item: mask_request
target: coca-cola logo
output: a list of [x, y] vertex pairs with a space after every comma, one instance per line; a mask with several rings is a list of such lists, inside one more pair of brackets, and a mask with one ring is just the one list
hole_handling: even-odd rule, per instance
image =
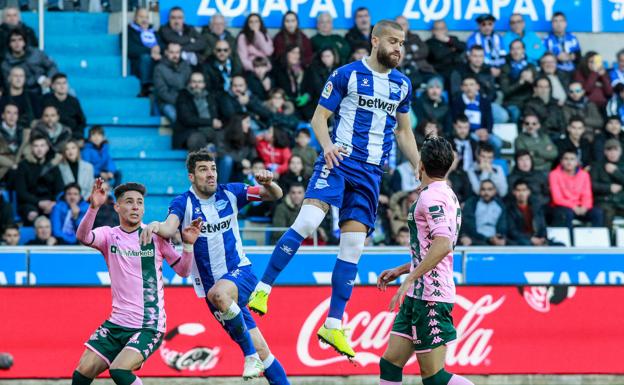
[[219, 347], [211, 347], [197, 346], [185, 351], [180, 351], [167, 345], [179, 336], [185, 336], [194, 337], [205, 332], [204, 325], [197, 323], [186, 323], [178, 326], [167, 333], [164, 338], [160, 351], [160, 355], [164, 362], [170, 367], [178, 371], [205, 371], [213, 369], [219, 361], [219, 354], [221, 350]]
[[[497, 310], [505, 300], [505, 295], [494, 301], [493, 295], [485, 295], [474, 302], [464, 297], [457, 295], [456, 305], [466, 311], [463, 317], [456, 325], [458, 339], [453, 343], [448, 345], [446, 361], [448, 365], [477, 366], [483, 363], [492, 351], [490, 343], [493, 333], [492, 329], [480, 327], [482, 322], [487, 315]], [[352, 316], [346, 313], [344, 317], [344, 327], [349, 330], [349, 341], [356, 353], [353, 361], [362, 366], [377, 364], [389, 339], [395, 316], [395, 312], [381, 311], [376, 314], [366, 311], [361, 311]], [[347, 361], [345, 356], [328, 355], [322, 354], [330, 347], [319, 342], [316, 336], [316, 330], [320, 327], [329, 308], [330, 299], [328, 298], [315, 307], [302, 325], [297, 341], [297, 354], [301, 362], [309, 367], [320, 367]], [[413, 357], [406, 365], [415, 362], [417, 358]]]

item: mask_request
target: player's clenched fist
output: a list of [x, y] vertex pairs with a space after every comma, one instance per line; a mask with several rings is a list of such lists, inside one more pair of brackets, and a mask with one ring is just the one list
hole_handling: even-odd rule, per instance
[[263, 171], [256, 172], [254, 176], [255, 176], [256, 181], [260, 184], [265, 186], [271, 184], [273, 180], [274, 176], [272, 172], [268, 170], [261, 170]]

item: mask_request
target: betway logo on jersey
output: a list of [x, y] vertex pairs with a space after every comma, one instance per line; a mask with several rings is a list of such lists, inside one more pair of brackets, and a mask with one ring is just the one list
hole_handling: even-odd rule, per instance
[[389, 114], [394, 114], [398, 107], [398, 102], [390, 102], [382, 100], [382, 99], [364, 95], [358, 95], [358, 106], [383, 110]]
[[212, 233], [217, 232], [231, 228], [230, 227], [231, 221], [231, 217], [227, 219], [222, 221], [214, 224], [202, 222], [201, 233]]

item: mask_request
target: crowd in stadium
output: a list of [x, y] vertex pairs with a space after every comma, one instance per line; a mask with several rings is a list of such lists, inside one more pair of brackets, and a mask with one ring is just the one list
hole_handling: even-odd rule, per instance
[[[552, 30], [542, 38], [527, 29], [522, 15], [511, 15], [508, 31], [490, 14], [476, 18], [476, 30], [465, 42], [450, 34], [444, 21], [434, 21], [430, 38], [425, 40], [409, 28], [408, 20], [400, 15], [396, 20], [407, 32], [400, 69], [413, 84], [412, 121], [419, 146], [427, 135], [446, 136], [454, 144], [457, 157], [448, 179], [463, 205], [464, 218], [459, 243], [463, 245], [558, 245], [546, 235], [546, 226], [571, 227], [579, 223], [611, 227], [615, 216], [624, 215], [624, 162], [622, 158], [624, 111], [624, 50], [619, 51], [611, 69], [597, 52], [582, 49], [579, 42], [560, 11], [552, 15]], [[140, 97], [152, 97], [159, 113], [171, 123], [173, 148], [192, 151], [206, 149], [216, 155], [220, 183], [237, 181], [253, 185], [255, 170], [268, 169], [275, 173], [286, 195], [277, 205], [263, 203], [248, 205], [240, 215], [249, 218], [263, 218], [277, 227], [290, 227], [298, 212], [318, 153], [309, 121], [329, 75], [339, 66], [364, 57], [370, 53], [371, 16], [365, 7], [354, 11], [354, 25], [344, 36], [334, 31], [330, 14], [318, 15], [316, 32], [307, 33], [300, 29], [297, 13], [285, 13], [281, 29], [272, 37], [258, 14], [250, 14], [237, 35], [230, 31], [225, 18], [217, 13], [203, 29], [185, 24], [183, 9], [173, 8], [158, 30], [150, 25], [147, 9], [137, 9], [128, 28], [128, 54], [132, 74], [141, 79]], [[33, 29], [21, 22], [18, 8], [5, 8], [0, 29], [1, 96], [0, 175], [4, 193], [0, 201], [0, 228], [5, 244], [16, 245], [19, 234], [17, 223], [37, 229], [32, 245], [76, 244], [75, 231], [88, 205], [85, 200], [96, 177], [103, 177], [109, 189], [119, 183], [121, 175], [111, 158], [104, 127], [88, 127], [78, 99], [72, 95], [67, 76], [60, 72], [52, 59], [38, 49]], [[419, 185], [412, 168], [395, 145], [385, 170], [375, 231], [368, 240], [370, 245], [410, 244], [406, 217]], [[518, 135], [513, 144], [503, 140], [492, 132], [495, 124], [517, 123]], [[321, 244], [335, 244], [336, 224], [330, 214], [317, 234]], [[96, 225], [115, 225], [112, 199], [100, 212]]]

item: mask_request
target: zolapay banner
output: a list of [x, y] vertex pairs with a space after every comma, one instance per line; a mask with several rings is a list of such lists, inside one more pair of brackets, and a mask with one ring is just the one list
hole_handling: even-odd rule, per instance
[[[449, 345], [446, 361], [449, 371], [465, 374], [624, 374], [621, 353], [624, 343], [624, 305], [624, 287], [527, 286], [523, 287], [502, 286], [480, 287], [458, 286], [458, 294], [453, 315], [458, 334], [456, 342]], [[324, 321], [329, 305], [330, 288], [320, 286], [278, 287], [272, 291], [269, 315], [255, 318], [273, 353], [281, 361], [289, 375], [377, 375], [379, 358], [385, 350], [395, 315], [387, 309], [396, 287], [383, 294], [371, 286], [356, 288], [344, 319], [356, 355], [353, 365], [317, 340], [316, 331]], [[110, 290], [106, 288], [28, 288], [0, 287], [0, 351], [11, 353], [15, 359], [14, 367], [0, 373], [0, 378], [43, 378], [70, 377], [84, 348], [83, 344], [110, 313]], [[191, 287], [167, 287], [165, 291], [167, 318], [167, 331], [161, 348], [153, 354], [138, 374], [142, 376], [240, 376], [243, 368], [243, 355], [210, 313], [203, 300], [196, 298]], [[406, 375], [415, 375], [419, 372], [416, 359], [412, 357], [405, 370]]]
[[[350, 0], [166, 0], [160, 0], [160, 14], [162, 23], [166, 22], [169, 10], [176, 5], [182, 7], [185, 13], [185, 19], [188, 24], [199, 26], [206, 25], [214, 14], [220, 13], [228, 19], [231, 27], [241, 27], [247, 15], [259, 12], [268, 28], [280, 28], [283, 14], [289, 10], [298, 13], [302, 28], [316, 28], [316, 18], [320, 13], [329, 12], [334, 18], [334, 27], [338, 29], [350, 29], [353, 25], [353, 14], [358, 7], [368, 7], [373, 22], [402, 15], [409, 19], [411, 27], [418, 30], [429, 30], [434, 20], [445, 19], [450, 30], [476, 30], [475, 18], [482, 14], [491, 13], [499, 20], [497, 25], [500, 30], [507, 30], [510, 15], [517, 12], [524, 15], [529, 29], [537, 31], [549, 31], [552, 14], [557, 11], [565, 12], [572, 31], [579, 32], [597, 31], [598, 25], [593, 30], [592, 17], [596, 4], [602, 7], [604, 17], [610, 17], [613, 12], [618, 17], [620, 11], [624, 14], [622, 8], [624, 0], [408, 0], [395, 1]], [[609, 23], [609, 28], [619, 28], [620, 33], [624, 31], [624, 23], [618, 19], [613, 26], [608, 19], [604, 24]], [[593, 5], [592, 1], [599, 2]]]

